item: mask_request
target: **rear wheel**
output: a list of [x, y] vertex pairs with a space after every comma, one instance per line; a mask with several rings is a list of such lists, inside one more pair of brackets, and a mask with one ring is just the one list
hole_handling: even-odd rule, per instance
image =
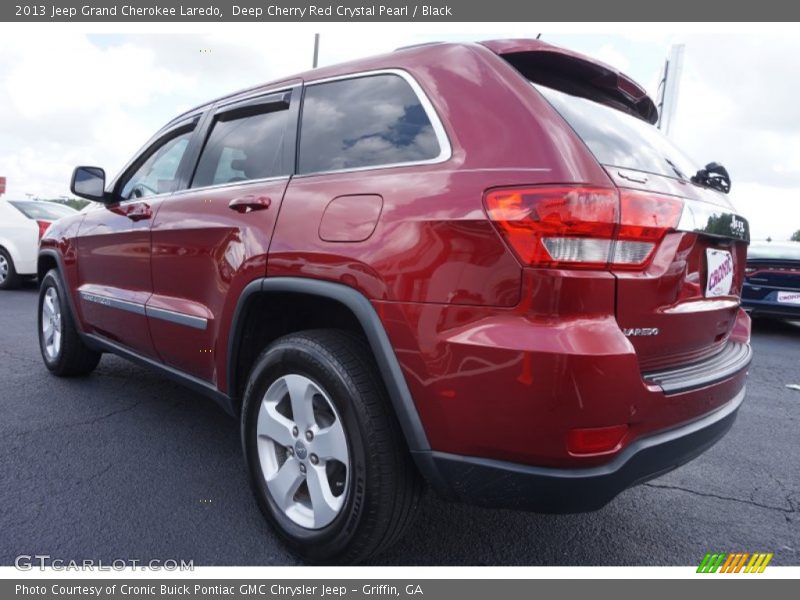
[[41, 282], [38, 307], [38, 329], [40, 350], [45, 364], [50, 371], [59, 376], [64, 377], [88, 374], [95, 369], [101, 357], [100, 353], [89, 348], [80, 337], [73, 316], [70, 312], [66, 294], [57, 271], [53, 269], [46, 274]]
[[422, 486], [405, 445], [371, 356], [361, 340], [343, 331], [317, 330], [288, 335], [274, 342], [261, 356], [253, 367], [245, 394], [242, 421], [243, 443], [250, 479], [261, 510], [292, 550], [311, 562], [357, 563], [381, 551], [398, 539], [412, 519]]
[[5, 249], [0, 248], [0, 290], [14, 289], [18, 287], [20, 282], [20, 278], [16, 272], [13, 261]]

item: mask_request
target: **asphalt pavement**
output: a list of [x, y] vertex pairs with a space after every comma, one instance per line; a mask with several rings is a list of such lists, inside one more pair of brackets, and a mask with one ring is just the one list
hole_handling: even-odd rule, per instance
[[[297, 564], [262, 518], [249, 489], [241, 455], [237, 423], [213, 403], [154, 373], [107, 354], [93, 375], [80, 379], [57, 379], [42, 364], [35, 334], [37, 290], [32, 286], [0, 294], [0, 563], [10, 566], [19, 554], [45, 554], [64, 560], [192, 560], [198, 565], [272, 565]], [[602, 510], [589, 514], [550, 516], [449, 504], [428, 491], [421, 504], [416, 521], [404, 540], [372, 562], [391, 565], [697, 565], [706, 552], [774, 552], [773, 565], [800, 565], [800, 393], [785, 386], [800, 383], [800, 324], [760, 321], [754, 324], [753, 344], [755, 353], [746, 401], [730, 434], [706, 454], [678, 470], [624, 493]]]

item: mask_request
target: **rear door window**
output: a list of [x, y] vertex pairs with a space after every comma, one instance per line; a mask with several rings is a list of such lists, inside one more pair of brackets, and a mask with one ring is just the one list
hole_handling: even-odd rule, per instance
[[303, 103], [299, 153], [299, 173], [311, 173], [419, 162], [437, 159], [441, 150], [433, 126], [419, 98], [406, 80], [402, 76], [391, 74], [379, 74], [308, 85], [305, 90]]
[[216, 118], [201, 154], [191, 186], [193, 188], [229, 184], [288, 175], [292, 169], [285, 161], [289, 116], [288, 104], [268, 104], [250, 109], [256, 113], [233, 111], [221, 115]]
[[537, 84], [533, 84], [583, 140], [602, 165], [635, 170], [687, 180], [697, 172], [698, 167], [659, 130], [654, 126], [638, 118], [618, 110], [587, 99], [575, 96]]

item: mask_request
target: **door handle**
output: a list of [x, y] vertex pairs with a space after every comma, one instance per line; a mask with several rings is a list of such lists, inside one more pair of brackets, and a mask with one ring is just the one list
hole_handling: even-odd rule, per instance
[[243, 214], [258, 210], [268, 209], [271, 204], [271, 199], [266, 196], [247, 195], [230, 200], [229, 208]]
[[152, 211], [149, 205], [143, 203], [139, 203], [132, 206], [126, 211], [125, 216], [135, 222], [142, 220], [149, 219], [152, 217]]

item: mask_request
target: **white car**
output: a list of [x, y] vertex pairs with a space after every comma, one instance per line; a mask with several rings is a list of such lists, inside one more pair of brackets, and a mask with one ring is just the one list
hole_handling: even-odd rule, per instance
[[37, 259], [39, 240], [52, 222], [78, 212], [67, 206], [48, 201], [14, 200], [0, 199], [0, 290], [12, 289], [18, 286], [21, 278], [35, 276], [37, 269]]

